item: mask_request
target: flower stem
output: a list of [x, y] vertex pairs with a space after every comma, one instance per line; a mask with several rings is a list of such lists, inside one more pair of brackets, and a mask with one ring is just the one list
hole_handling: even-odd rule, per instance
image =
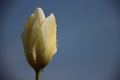
[[36, 71], [36, 80], [40, 80], [40, 71]]

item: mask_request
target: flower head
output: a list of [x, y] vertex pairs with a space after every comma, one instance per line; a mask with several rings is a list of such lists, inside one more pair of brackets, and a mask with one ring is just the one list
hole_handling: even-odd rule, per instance
[[56, 52], [57, 51], [56, 44], [56, 21], [55, 17], [53, 13], [49, 15], [46, 19], [43, 11], [41, 8], [37, 8], [34, 13], [30, 16], [26, 22], [24, 30], [22, 34], [22, 39], [25, 55], [29, 64], [31, 65], [33, 69], [37, 71], [37, 70], [41, 70], [42, 69], [51, 61], [52, 57]]

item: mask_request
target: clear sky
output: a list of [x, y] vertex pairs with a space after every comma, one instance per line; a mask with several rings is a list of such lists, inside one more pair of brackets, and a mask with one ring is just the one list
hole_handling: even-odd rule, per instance
[[35, 80], [35, 75], [34, 71], [28, 64], [25, 58], [22, 44], [21, 39], [21, 34], [24, 28], [25, 22], [30, 15], [34, 12], [37, 7], [39, 7], [43, 9], [45, 13], [46, 17], [49, 16], [50, 13], [54, 13], [56, 17], [57, 23], [57, 30], [58, 46], [58, 50], [51, 62], [44, 70], [41, 74], [41, 80], [120, 80], [120, 76], [119, 78], [120, 72], [120, 45], [120, 11], [119, 0], [18, 0], [9, 0], [9, 2], [5, 1], [6, 0], [1, 0], [0, 5], [0, 45], [0, 80], [4, 79], [5, 80]]

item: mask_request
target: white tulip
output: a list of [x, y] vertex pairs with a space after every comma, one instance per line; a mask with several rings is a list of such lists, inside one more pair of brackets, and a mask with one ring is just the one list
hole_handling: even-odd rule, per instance
[[53, 13], [49, 15], [46, 19], [43, 11], [41, 8], [37, 8], [33, 14], [29, 17], [25, 25], [24, 31], [23, 31], [22, 35], [22, 39], [25, 55], [29, 64], [30, 64], [35, 71], [38, 71], [42, 69], [51, 61], [52, 57], [56, 52], [57, 51], [56, 44], [56, 21], [55, 17]]

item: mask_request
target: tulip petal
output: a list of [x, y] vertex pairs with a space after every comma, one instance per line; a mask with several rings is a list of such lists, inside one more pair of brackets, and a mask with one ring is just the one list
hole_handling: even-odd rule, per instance
[[33, 13], [28, 19], [25, 25], [24, 31], [23, 31], [22, 35], [22, 39], [24, 50], [28, 63], [34, 68], [35, 68], [35, 66], [34, 59], [32, 55], [32, 51], [30, 50], [31, 48], [29, 45], [29, 41], [32, 29], [32, 27], [34, 23], [35, 16]]
[[54, 55], [57, 50], [56, 45], [56, 20], [54, 14], [52, 14], [48, 17], [47, 17], [43, 23], [42, 27], [42, 31], [43, 39], [45, 46], [45, 53], [43, 54], [48, 55], [52, 55], [50, 56]]
[[[33, 13], [28, 19], [25, 26], [24, 30], [22, 34], [22, 38], [25, 54], [27, 59], [30, 65], [35, 69], [36, 67], [36, 57], [37, 55], [34, 49], [35, 49], [37, 38], [38, 40], [38, 35], [39, 37], [39, 39], [42, 41], [41, 27], [42, 23], [45, 18], [43, 11], [41, 8], [37, 8], [34, 15]], [[42, 44], [44, 43], [42, 42], [43, 43], [40, 42], [41, 45], [39, 46], [44, 46]]]
[[41, 8], [37, 8], [34, 15], [33, 13], [28, 19], [25, 26], [24, 30], [22, 34], [23, 45], [27, 46], [25, 47], [28, 48], [34, 45], [34, 43], [37, 37], [37, 31], [38, 33], [40, 29], [41, 31], [41, 26], [43, 21], [45, 18], [43, 11]]
[[35, 42], [36, 42], [35, 47], [34, 45], [35, 49], [34, 47], [34, 52], [36, 55], [36, 60], [35, 60], [37, 64], [36, 65], [36, 70], [43, 69], [50, 61], [53, 55], [56, 51], [56, 23], [55, 18], [53, 14], [51, 14], [48, 18], [43, 21], [42, 25], [41, 30], [39, 30], [37, 38]]
[[41, 32], [41, 27], [43, 20], [44, 22], [45, 17], [42, 9], [41, 8], [37, 8], [35, 12], [35, 18], [34, 23], [32, 27], [32, 30], [30, 36], [30, 37], [29, 41], [30, 39], [29, 46], [32, 46], [36, 43], [34, 43], [37, 38], [37, 37], [39, 33], [40, 30]]

